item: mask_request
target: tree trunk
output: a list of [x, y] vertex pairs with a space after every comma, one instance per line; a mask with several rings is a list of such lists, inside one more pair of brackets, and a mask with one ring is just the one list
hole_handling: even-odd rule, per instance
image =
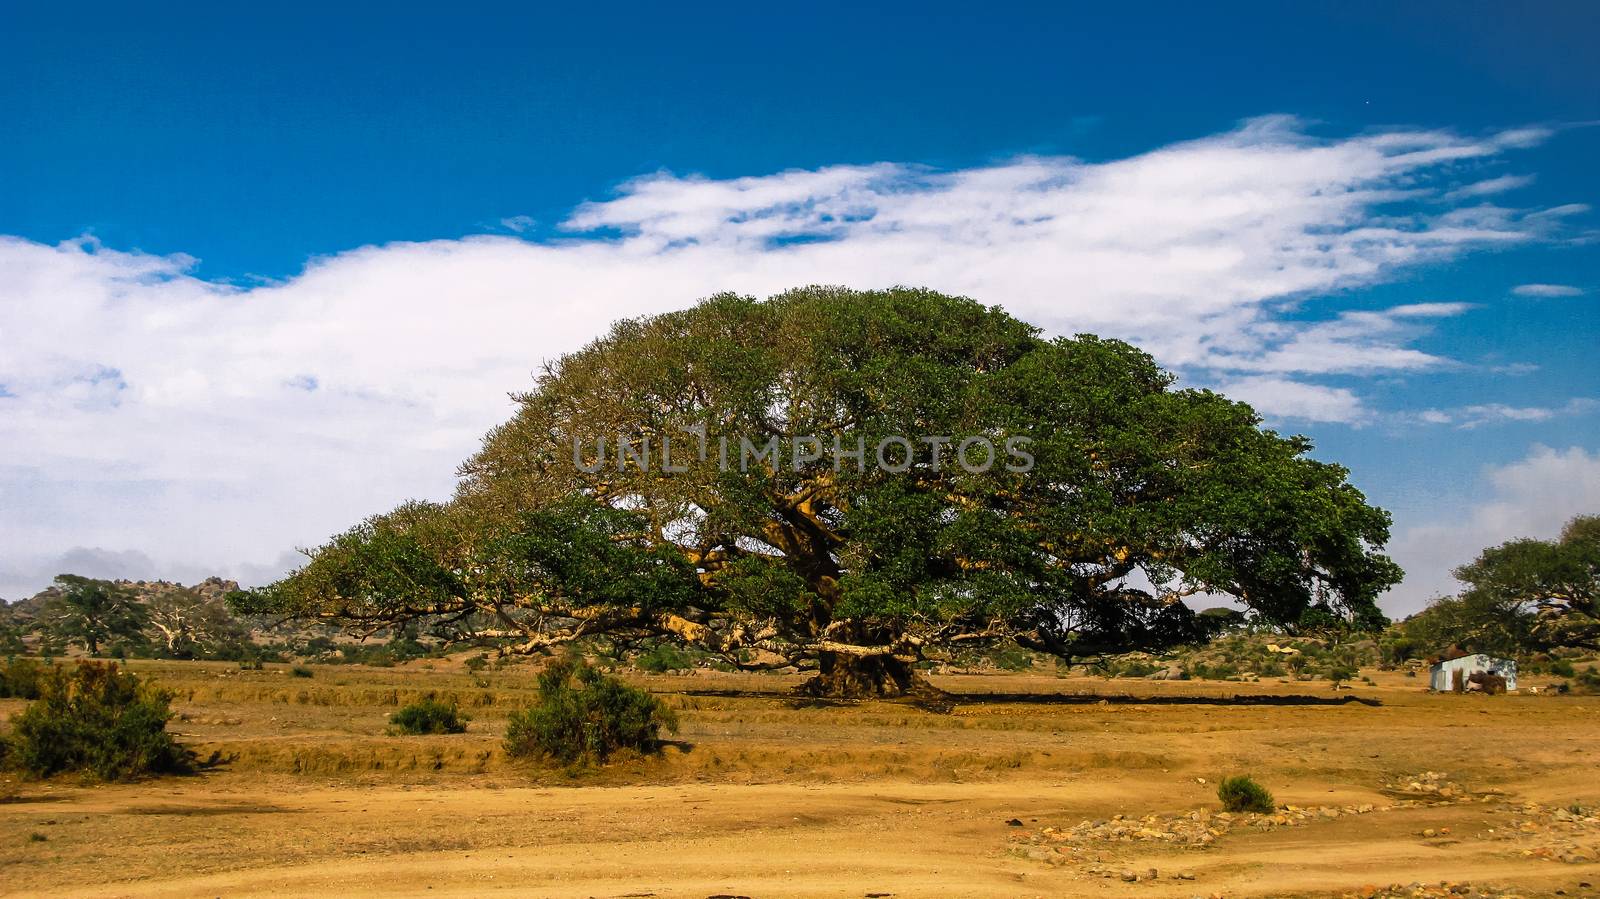
[[939, 692], [916, 673], [910, 664], [888, 655], [860, 655], [830, 652], [819, 654], [820, 670], [818, 675], [800, 686], [798, 691], [805, 695], [822, 698], [855, 699], [898, 697]]

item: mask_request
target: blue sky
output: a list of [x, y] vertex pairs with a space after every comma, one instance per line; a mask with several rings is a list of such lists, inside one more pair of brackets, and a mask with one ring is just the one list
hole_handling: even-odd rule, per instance
[[[1389, 606], [1402, 612], [1449, 585], [1446, 570], [1485, 542], [1556, 529], [1565, 515], [1600, 510], [1600, 250], [1594, 206], [1600, 199], [1600, 14], [1592, 4], [1153, 4], [1132, 8], [929, 4], [893, 6], [537, 7], [277, 6], [249, 12], [198, 6], [13, 8], [0, 40], [0, 437], [10, 450], [0, 466], [0, 596], [23, 596], [67, 563], [94, 574], [268, 577], [286, 564], [284, 553], [408, 495], [445, 495], [452, 470], [540, 360], [571, 348], [615, 317], [679, 307], [719, 288], [762, 293], [796, 282], [924, 283], [1004, 305], [1052, 331], [1095, 330], [1138, 341], [1186, 378], [1257, 402], [1274, 426], [1306, 433], [1397, 519], [1395, 551], [1413, 575]], [[1024, 214], [1060, 224], [1040, 231], [1015, 226]]]

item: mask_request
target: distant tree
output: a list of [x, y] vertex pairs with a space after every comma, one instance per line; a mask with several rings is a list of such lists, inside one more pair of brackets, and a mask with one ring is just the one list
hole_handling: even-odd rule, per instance
[[1405, 650], [1404, 657], [1425, 657], [1441, 653], [1453, 646], [1468, 652], [1481, 652], [1499, 656], [1512, 656], [1539, 651], [1541, 643], [1533, 637], [1536, 614], [1520, 604], [1499, 602], [1487, 595], [1465, 593], [1461, 595], [1436, 598], [1427, 608], [1397, 624], [1387, 640]]
[[[928, 291], [806, 288], [763, 301], [723, 294], [686, 311], [617, 324], [609, 335], [554, 363], [464, 468], [459, 496], [447, 505], [412, 503], [368, 520], [313, 552], [306, 566], [242, 604], [248, 611], [287, 612], [376, 630], [419, 619], [534, 653], [599, 634], [621, 641], [677, 640], [746, 668], [815, 664], [814, 693], [845, 696], [902, 694], [918, 685], [914, 667], [929, 649], [1011, 643], [1065, 657], [1170, 645], [1204, 636], [1183, 598], [1204, 593], [1229, 596], [1270, 624], [1292, 626], [1314, 608], [1323, 618], [1369, 627], [1383, 622], [1374, 601], [1401, 573], [1382, 552], [1390, 519], [1348, 482], [1346, 469], [1309, 458], [1310, 441], [1262, 429], [1254, 410], [1212, 392], [1174, 387], [1174, 377], [1128, 343], [1089, 336], [1049, 338], [996, 308]], [[988, 466], [957, 464], [968, 437], [992, 446]], [[654, 464], [627, 461], [617, 446], [645, 447]], [[743, 447], [770, 443], [779, 455], [752, 459]], [[1032, 465], [1013, 465], [1012, 445], [1026, 445]]]
[[1600, 594], [1600, 516], [1588, 515], [1571, 519], [1556, 540], [1517, 539], [1483, 550], [1475, 561], [1454, 570], [1464, 587], [1457, 595], [1435, 599], [1427, 608], [1397, 624], [1387, 639], [1412, 655], [1439, 653], [1452, 647], [1504, 656], [1531, 654], [1561, 648], [1600, 649], [1600, 622], [1595, 605]]
[[22, 637], [30, 629], [20, 622], [13, 612], [4, 605], [0, 603], [0, 655], [9, 656], [23, 653], [27, 648]]
[[117, 583], [63, 573], [55, 578], [53, 586], [55, 593], [41, 608], [40, 621], [48, 637], [57, 642], [81, 645], [92, 655], [98, 656], [104, 644], [114, 641], [141, 642], [148, 616], [133, 591]]
[[237, 649], [248, 640], [248, 629], [234, 617], [225, 603], [210, 600], [193, 588], [178, 588], [159, 591], [148, 596], [145, 603], [149, 628], [154, 635], [163, 655], [174, 658], [213, 657]]
[[1455, 576], [1467, 586], [1460, 596], [1463, 615], [1477, 627], [1494, 628], [1499, 621], [1516, 628], [1514, 635], [1531, 649], [1565, 647], [1600, 650], [1600, 515], [1583, 515], [1569, 520], [1556, 540], [1516, 539], [1484, 550], [1475, 561], [1455, 570]]

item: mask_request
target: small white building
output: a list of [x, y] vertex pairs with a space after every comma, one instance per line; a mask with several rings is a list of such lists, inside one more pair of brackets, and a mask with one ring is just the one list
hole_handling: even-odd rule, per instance
[[1497, 675], [1504, 678], [1507, 691], [1517, 690], [1517, 666], [1514, 660], [1498, 658], [1480, 653], [1442, 661], [1433, 664], [1430, 670], [1430, 685], [1433, 690], [1444, 692], [1452, 692], [1458, 689], [1466, 689], [1472, 675], [1479, 672]]

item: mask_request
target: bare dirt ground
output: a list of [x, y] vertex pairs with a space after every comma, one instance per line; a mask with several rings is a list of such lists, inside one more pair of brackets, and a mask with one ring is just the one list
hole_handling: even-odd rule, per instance
[[[1442, 895], [1450, 887], [1476, 895], [1599, 896], [1600, 697], [1431, 695], [1400, 674], [1369, 672], [1377, 683], [1335, 693], [1323, 682], [1246, 684], [1107, 680], [1030, 675], [940, 678], [938, 686], [972, 697], [943, 713], [893, 703], [795, 705], [782, 678], [708, 674], [640, 679], [678, 709], [684, 727], [666, 753], [582, 775], [509, 763], [498, 750], [506, 713], [530, 700], [533, 674], [526, 666], [474, 676], [443, 661], [401, 668], [317, 667], [313, 679], [210, 663], [134, 663], [177, 692], [175, 730], [203, 753], [220, 752], [227, 761], [196, 776], [109, 786], [0, 782], [0, 894], [61, 896], [412, 895], [599, 897], [1246, 896]], [[474, 717], [464, 736], [387, 736], [387, 713], [430, 689], [457, 699]], [[1218, 818], [1217, 779], [1251, 772], [1292, 809], [1270, 817]]]

